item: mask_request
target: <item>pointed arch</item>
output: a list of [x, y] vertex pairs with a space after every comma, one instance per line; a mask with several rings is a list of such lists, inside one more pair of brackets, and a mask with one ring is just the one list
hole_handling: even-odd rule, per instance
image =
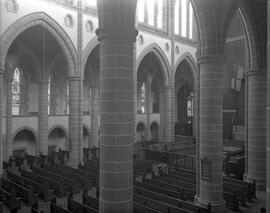
[[10, 141], [14, 141], [15, 138], [18, 133], [24, 130], [26, 130], [32, 133], [35, 137], [35, 142], [37, 142], [38, 138], [38, 133], [32, 128], [28, 126], [24, 126], [20, 128], [19, 128], [16, 130], [15, 131], [12, 135], [12, 140]]
[[89, 56], [95, 48], [96, 47], [97, 47], [99, 43], [96, 35], [87, 45], [84, 49], [83, 52], [82, 56], [83, 55], [82, 59], [83, 61], [82, 65], [84, 69], [85, 67]]
[[170, 71], [171, 67], [167, 58], [165, 54], [159, 46], [158, 44], [154, 43], [152, 43], [143, 50], [139, 56], [136, 63], [136, 72], [138, 72], [139, 67], [145, 56], [146, 56], [150, 53], [153, 53], [156, 57], [160, 63], [163, 76], [164, 80], [164, 86], [168, 86], [171, 85], [171, 80]]
[[193, 88], [195, 89], [197, 85], [198, 81], [198, 74], [197, 67], [197, 63], [193, 56], [189, 52], [185, 52], [177, 61], [175, 65], [175, 69], [173, 74], [176, 75], [177, 70], [180, 64], [184, 61], [186, 61], [189, 65], [191, 69], [192, 73], [192, 75], [194, 82]]
[[49, 129], [48, 133], [48, 137], [55, 129], [60, 129], [65, 133], [65, 137], [68, 138], [68, 131], [66, 127], [62, 125], [61, 125], [57, 124], [59, 125], [55, 125]]
[[0, 38], [0, 47], [1, 45], [0, 54], [0, 69], [5, 71], [5, 66], [7, 54], [10, 47], [14, 41], [20, 34], [29, 29], [35, 26], [40, 25], [46, 28], [55, 38], [58, 42], [64, 53], [66, 61], [68, 65], [68, 70], [69, 76], [75, 76], [80, 74], [76, 72], [76, 64], [77, 52], [75, 47], [73, 43], [68, 35], [61, 26], [48, 15], [43, 12], [36, 12], [25, 16], [18, 20], [9, 27]]

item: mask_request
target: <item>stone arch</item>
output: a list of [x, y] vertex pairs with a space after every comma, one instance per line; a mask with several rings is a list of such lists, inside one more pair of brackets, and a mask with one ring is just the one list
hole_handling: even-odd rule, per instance
[[258, 31], [257, 27], [256, 20], [252, 18], [251, 19], [252, 15], [251, 9], [252, 10], [246, 1], [241, 1], [241, 3], [239, 6], [238, 11], [243, 24], [244, 28], [246, 32], [246, 36], [248, 49], [248, 54], [249, 58], [248, 63], [248, 69], [258, 69], [265, 68], [266, 64], [267, 63], [263, 63], [265, 60], [265, 54], [263, 50], [265, 48], [263, 40]]
[[180, 64], [184, 61], [186, 61], [189, 65], [191, 69], [192, 73], [192, 75], [194, 82], [193, 89], [196, 89], [197, 88], [198, 78], [198, 73], [196, 60], [194, 58], [189, 52], [185, 52], [177, 61], [175, 66], [174, 75], [175, 77], [178, 68]]
[[83, 60], [82, 64], [83, 70], [85, 70], [84, 67], [85, 68], [87, 61], [88, 58], [91, 53], [99, 43], [96, 35], [87, 45], [84, 49], [82, 54], [82, 56], [83, 54], [82, 59], [83, 57], [82, 62]]
[[62, 27], [50, 17], [50, 16], [43, 12], [37, 12], [25, 16], [18, 20], [9, 27], [1, 37], [0, 42], [1, 49], [0, 50], [0, 69], [4, 71], [5, 67], [6, 57], [9, 49], [15, 39], [22, 33], [28, 29], [35, 26], [40, 25], [46, 28], [55, 38], [58, 42], [64, 53], [68, 67], [69, 72], [69, 76], [75, 76], [80, 74], [76, 72], [76, 62], [77, 54], [76, 49], [74, 45], [69, 37]]
[[157, 142], [159, 135], [159, 130], [160, 132], [159, 128], [160, 128], [158, 123], [157, 121], [153, 121], [150, 126], [151, 140], [154, 141], [156, 140]]
[[138, 72], [139, 67], [145, 56], [152, 52], [157, 58], [160, 63], [162, 69], [161, 70], [163, 75], [164, 81], [164, 86], [169, 86], [171, 82], [171, 80], [170, 71], [171, 67], [167, 58], [165, 54], [159, 46], [158, 44], [154, 43], [146, 47], [139, 56], [136, 63], [136, 72]]
[[66, 127], [62, 125], [57, 124], [57, 125], [52, 126], [49, 130], [48, 133], [48, 137], [52, 131], [58, 128], [62, 130], [65, 134], [66, 138], [68, 137], [68, 131]]
[[30, 131], [35, 137], [36, 143], [38, 139], [38, 133], [32, 128], [28, 126], [24, 126], [19, 128], [12, 134], [12, 140], [10, 141], [14, 141], [15, 136], [20, 132], [24, 130]]
[[[137, 137], [136, 141], [141, 141], [139, 142], [145, 141], [146, 141], [147, 136], [146, 138], [147, 130], [147, 126], [144, 121], [139, 121], [136, 125], [136, 139]], [[143, 128], [141, 132], [141, 129], [138, 128], [141, 126]]]

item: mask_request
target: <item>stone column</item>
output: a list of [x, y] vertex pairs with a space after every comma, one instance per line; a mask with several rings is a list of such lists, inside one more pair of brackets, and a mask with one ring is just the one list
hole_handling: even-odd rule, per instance
[[173, 111], [173, 87], [171, 86], [165, 86], [164, 89], [164, 141], [167, 142], [173, 142], [174, 138], [174, 130]]
[[223, 94], [222, 89], [223, 85], [224, 57], [213, 55], [208, 56], [200, 57], [198, 60], [200, 72], [200, 131], [199, 136], [200, 140], [200, 144], [199, 148], [200, 152], [200, 186], [198, 198], [198, 202], [202, 205], [206, 206], [211, 203], [213, 212], [224, 212], [223, 187], [223, 161], [222, 157], [223, 149], [223, 116], [222, 112], [223, 106]]
[[96, 32], [100, 43], [100, 137], [100, 212], [109, 213], [129, 213], [133, 212], [133, 170], [134, 118], [134, 90], [133, 74], [134, 70], [133, 61], [133, 50], [137, 32], [134, 27], [135, 23], [136, 0], [122, 0], [114, 1], [108, 0], [98, 1], [98, 6], [99, 28]]
[[267, 155], [267, 177], [266, 196], [266, 212], [270, 212], [270, 130], [269, 132], [270, 124], [270, 20], [270, 0], [268, 0], [268, 27], [267, 25], [268, 31], [267, 52], [267, 149], [266, 147]]
[[70, 77], [69, 80], [69, 153], [70, 151], [69, 158], [69, 162], [70, 166], [77, 168], [81, 160], [81, 146], [82, 142], [81, 127], [81, 123], [80, 125], [81, 119], [80, 100], [81, 84], [80, 77]]
[[57, 98], [56, 91], [57, 87], [56, 80], [54, 77], [51, 77], [50, 86], [50, 115], [56, 115], [57, 103]]
[[151, 87], [150, 89], [151, 82], [150, 84], [149, 80], [146, 80], [145, 85], [145, 104], [146, 108], [145, 106], [146, 112], [146, 141], [150, 141], [151, 139], [150, 123], [151, 121], [151, 100], [150, 102], [151, 97], [150, 93]]
[[9, 73], [9, 74], [6, 75], [6, 144], [5, 157], [6, 161], [10, 156], [12, 156], [13, 147], [12, 134], [12, 87], [13, 75]]
[[48, 82], [45, 80], [40, 80], [39, 85], [39, 112], [38, 131], [39, 138], [38, 143], [38, 153], [45, 155], [49, 154], [48, 153]]
[[163, 131], [164, 127], [164, 91], [160, 91], [159, 106], [160, 121], [159, 134], [159, 141], [162, 141], [163, 143], [164, 139]]
[[0, 69], [0, 176], [2, 176], [3, 170], [3, 156], [4, 152], [3, 147], [3, 76], [5, 72], [5, 69], [1, 68]]
[[248, 127], [248, 168], [246, 176], [246, 180], [253, 182], [253, 180], [256, 180], [256, 184], [259, 189], [265, 189], [266, 179], [266, 124], [266, 99], [267, 85], [266, 72], [263, 70], [251, 70], [247, 72], [248, 90], [248, 119], [247, 123]]
[[98, 147], [99, 145], [99, 87], [97, 86], [93, 87], [91, 87], [91, 145]]

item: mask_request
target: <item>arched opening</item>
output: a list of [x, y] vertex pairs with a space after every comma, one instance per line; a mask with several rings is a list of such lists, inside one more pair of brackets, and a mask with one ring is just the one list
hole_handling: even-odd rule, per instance
[[13, 140], [13, 155], [16, 156], [24, 156], [25, 153], [27, 153], [31, 155], [35, 155], [36, 153], [36, 138], [33, 132], [27, 129], [23, 129], [16, 133], [16, 134]]
[[145, 142], [146, 140], [146, 129], [144, 124], [143, 123], [139, 123], [137, 126], [136, 130], [137, 134], [137, 142]]
[[159, 127], [157, 123], [155, 122], [153, 122], [150, 127], [151, 136], [151, 140], [152, 142], [156, 142], [158, 141], [159, 133]]
[[86, 148], [90, 148], [90, 135], [88, 130], [84, 125], [83, 130], [83, 147]]
[[193, 72], [192, 68], [186, 59], [184, 59], [178, 66], [175, 75], [175, 104], [176, 112], [175, 116], [176, 120], [175, 129], [175, 134], [178, 135], [182, 135], [191, 136], [193, 135], [193, 131], [194, 103], [194, 96], [193, 92], [195, 85], [195, 81]]
[[48, 140], [48, 153], [50, 153], [52, 151], [56, 151], [60, 148], [62, 150], [67, 150], [67, 137], [66, 133], [62, 128], [58, 127], [56, 127], [49, 133]]

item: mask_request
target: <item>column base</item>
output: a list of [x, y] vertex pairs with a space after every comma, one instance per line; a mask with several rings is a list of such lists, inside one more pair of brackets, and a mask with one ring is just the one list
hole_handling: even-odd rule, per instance
[[[226, 211], [225, 205], [225, 201], [223, 200], [219, 202], [211, 202], [211, 212], [220, 213], [225, 213]], [[208, 206], [208, 202], [202, 201], [200, 198], [200, 197], [195, 198], [197, 199], [197, 205], [201, 206], [205, 208], [209, 207]]]
[[253, 183], [254, 179], [255, 180], [256, 186], [256, 190], [261, 190], [265, 191], [266, 189], [266, 180], [259, 180], [253, 177], [252, 177], [245, 173], [243, 178], [245, 182], [246, 181], [252, 183]]

